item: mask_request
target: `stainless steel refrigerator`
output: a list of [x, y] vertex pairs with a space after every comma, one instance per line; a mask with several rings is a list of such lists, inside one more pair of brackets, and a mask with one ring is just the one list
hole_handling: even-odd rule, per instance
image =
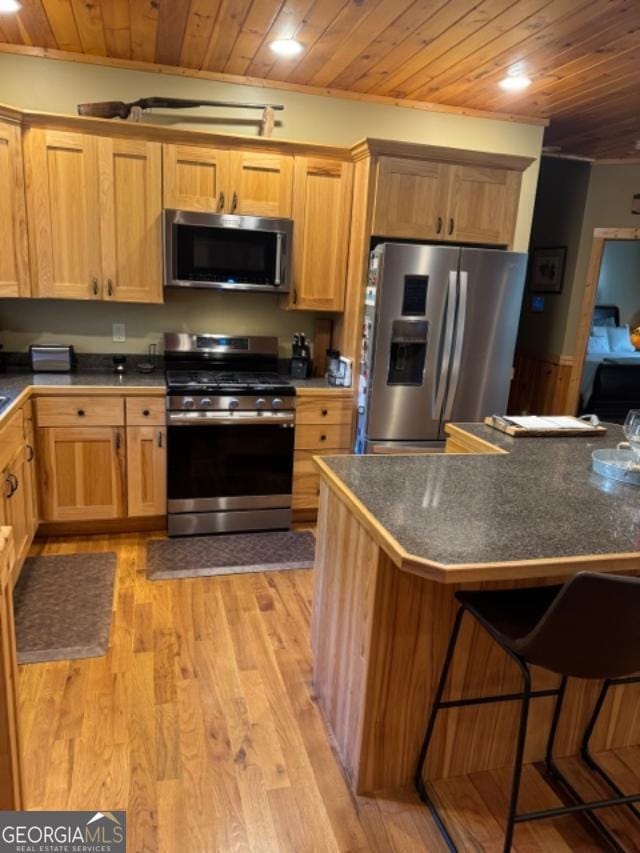
[[365, 300], [365, 312], [360, 367], [356, 453], [411, 447], [438, 448], [445, 439], [444, 426], [447, 421], [476, 422], [493, 413], [505, 413], [509, 390], [526, 269], [526, 254], [498, 250], [394, 243], [382, 243], [372, 251]]

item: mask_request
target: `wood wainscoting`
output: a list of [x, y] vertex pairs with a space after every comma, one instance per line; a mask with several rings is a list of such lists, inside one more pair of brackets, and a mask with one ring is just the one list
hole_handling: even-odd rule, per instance
[[511, 414], [531, 413], [536, 414], [575, 414], [575, 408], [570, 404], [569, 391], [571, 377], [575, 360], [573, 356], [559, 355], [538, 356], [517, 351], [515, 358], [514, 374], [511, 386], [507, 412]]

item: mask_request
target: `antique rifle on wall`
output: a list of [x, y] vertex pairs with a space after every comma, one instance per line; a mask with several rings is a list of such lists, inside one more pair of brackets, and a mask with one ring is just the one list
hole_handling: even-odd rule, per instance
[[140, 120], [144, 110], [155, 109], [182, 109], [206, 106], [263, 110], [261, 121], [261, 135], [270, 137], [274, 124], [274, 111], [284, 110], [284, 105], [278, 104], [267, 104], [175, 98], [148, 97], [132, 102], [113, 101], [78, 104], [78, 115], [99, 118], [110, 119], [114, 118]]

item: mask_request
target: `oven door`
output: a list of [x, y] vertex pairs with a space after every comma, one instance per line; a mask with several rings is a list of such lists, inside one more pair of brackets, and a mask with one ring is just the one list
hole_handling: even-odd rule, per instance
[[255, 413], [170, 412], [168, 429], [168, 513], [216, 512], [234, 510], [291, 509], [294, 439], [294, 414], [289, 412], [265, 413], [259, 415]]
[[292, 224], [290, 220], [246, 216], [190, 213], [181, 211], [165, 211], [165, 286], [288, 292], [289, 284]]

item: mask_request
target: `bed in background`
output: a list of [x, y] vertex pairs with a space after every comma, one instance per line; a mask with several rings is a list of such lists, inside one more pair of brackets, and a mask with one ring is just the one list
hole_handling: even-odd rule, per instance
[[[581, 389], [581, 413], [595, 413], [603, 420], [622, 422], [630, 408], [640, 408], [640, 351], [635, 351], [630, 341], [628, 327], [620, 325], [619, 308], [612, 305], [597, 305], [594, 310], [592, 328], [583, 370]], [[613, 338], [615, 349], [610, 348]]]

